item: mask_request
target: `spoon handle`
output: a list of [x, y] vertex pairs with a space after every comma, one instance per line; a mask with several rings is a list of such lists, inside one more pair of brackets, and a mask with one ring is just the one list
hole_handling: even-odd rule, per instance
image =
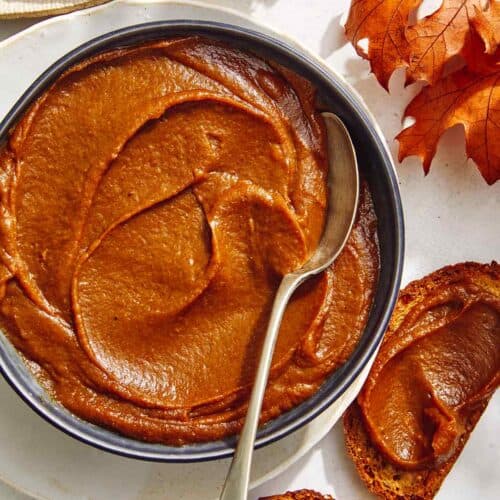
[[237, 446], [221, 495], [219, 500], [246, 500], [249, 483], [253, 450], [262, 404], [279, 330], [284, 312], [291, 296], [299, 284], [303, 281], [303, 277], [292, 274], [284, 275], [275, 297], [258, 367], [243, 428], [240, 435]]

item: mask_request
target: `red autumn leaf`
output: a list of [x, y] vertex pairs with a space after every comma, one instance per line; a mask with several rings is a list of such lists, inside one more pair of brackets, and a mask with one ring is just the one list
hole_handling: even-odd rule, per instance
[[485, 54], [485, 41], [475, 31], [471, 31], [468, 43], [462, 52], [468, 65], [440, 80], [435, 85], [426, 87], [409, 103], [404, 116], [413, 116], [415, 123], [401, 132], [396, 138], [400, 142], [399, 161], [408, 156], [416, 155], [422, 159], [425, 172], [428, 172], [440, 138], [444, 131], [457, 124], [463, 125], [465, 133], [467, 155], [474, 160], [487, 183], [492, 184], [500, 178], [500, 48], [493, 54]]
[[[389, 78], [397, 67], [407, 67], [409, 56], [409, 45], [405, 37], [405, 30], [410, 14], [423, 0], [353, 0], [345, 27], [346, 36], [352, 43], [360, 56], [370, 60], [371, 68], [381, 85], [387, 90]], [[360, 40], [368, 39], [368, 49], [366, 52], [359, 44]]]

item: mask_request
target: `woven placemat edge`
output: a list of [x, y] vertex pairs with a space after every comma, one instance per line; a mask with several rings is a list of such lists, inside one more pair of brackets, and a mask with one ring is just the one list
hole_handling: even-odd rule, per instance
[[51, 16], [64, 14], [92, 7], [110, 2], [112, 0], [87, 0], [87, 1], [71, 6], [41, 10], [12, 12], [6, 13], [0, 13], [0, 20], [31, 18], [35, 18]]

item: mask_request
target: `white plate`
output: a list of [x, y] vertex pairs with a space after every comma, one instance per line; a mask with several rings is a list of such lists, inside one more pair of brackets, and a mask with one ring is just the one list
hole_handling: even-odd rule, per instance
[[[0, 476], [4, 481], [34, 497], [60, 500], [73, 498], [168, 499], [204, 499], [217, 498], [229, 464], [228, 459], [208, 463], [170, 465], [146, 463], [115, 456], [92, 448], [66, 436], [34, 414], [10, 389], [2, 379], [0, 386]], [[0, 116], [4, 116], [22, 93], [41, 72], [65, 53], [84, 42], [101, 34], [128, 25], [157, 20], [180, 19], [212, 20], [245, 26], [284, 38], [284, 36], [234, 12], [211, 8], [205, 5], [183, 2], [142, 2], [126, 0], [48, 20], [0, 43], [0, 72], [2, 83], [0, 90]], [[252, 474], [252, 486], [257, 486], [284, 470], [317, 443], [331, 428], [358, 392], [367, 373], [368, 365], [350, 389], [332, 406], [312, 422], [289, 436], [256, 452]]]

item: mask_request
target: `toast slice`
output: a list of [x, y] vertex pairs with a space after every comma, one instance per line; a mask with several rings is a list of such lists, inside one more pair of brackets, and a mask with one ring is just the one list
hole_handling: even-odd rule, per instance
[[[469, 436], [491, 399], [491, 395], [480, 401], [464, 422], [464, 430], [453, 454], [442, 465], [416, 470], [407, 470], [395, 465], [389, 461], [374, 447], [364, 422], [360, 406], [356, 401], [348, 408], [343, 419], [346, 446], [361, 478], [371, 492], [382, 498], [390, 500], [425, 500], [433, 498], [467, 442]], [[383, 343], [398, 333], [398, 328], [412, 308], [417, 303], [437, 287], [449, 286], [456, 282], [466, 280], [497, 298], [500, 298], [500, 265], [495, 262], [485, 265], [468, 262], [443, 268], [419, 280], [410, 283], [401, 293]]]
[[304, 489], [292, 492], [287, 492], [281, 495], [274, 495], [270, 496], [262, 497], [258, 500], [334, 500], [332, 496], [328, 495], [323, 495], [317, 492], [312, 490]]

